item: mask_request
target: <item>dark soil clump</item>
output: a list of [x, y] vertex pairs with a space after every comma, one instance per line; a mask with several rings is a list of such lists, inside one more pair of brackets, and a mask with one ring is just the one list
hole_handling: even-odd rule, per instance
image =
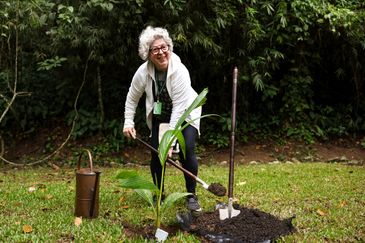
[[218, 196], [224, 196], [226, 193], [226, 188], [219, 183], [213, 183], [209, 185], [208, 190], [214, 194]]
[[[129, 238], [135, 239], [136, 241], [139, 237], [140, 238], [147, 240], [153, 240], [157, 238], [155, 238], [156, 226], [151, 224], [140, 226], [131, 224], [128, 222], [122, 222], [122, 225], [124, 230], [124, 234]], [[162, 225], [161, 228], [169, 233], [169, 237], [176, 235], [179, 229], [179, 225], [175, 224], [177, 225]]]
[[[189, 216], [189, 217], [184, 216], [185, 226], [181, 225], [183, 229], [196, 234], [202, 237], [209, 242], [268, 242], [273, 241], [281, 237], [289, 234], [295, 232], [295, 228], [292, 224], [292, 220], [294, 217], [282, 220], [270, 214], [254, 209], [236, 207], [242, 212], [235, 217], [223, 220], [219, 220], [219, 211], [209, 212], [203, 213], [195, 217]], [[190, 218], [191, 222], [186, 225], [187, 218]]]

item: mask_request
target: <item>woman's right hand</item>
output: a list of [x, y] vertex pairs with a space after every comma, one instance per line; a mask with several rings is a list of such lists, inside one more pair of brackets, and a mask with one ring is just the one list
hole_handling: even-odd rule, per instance
[[135, 139], [136, 137], [136, 131], [134, 127], [127, 127], [129, 128], [124, 128], [123, 131], [123, 133], [126, 137]]

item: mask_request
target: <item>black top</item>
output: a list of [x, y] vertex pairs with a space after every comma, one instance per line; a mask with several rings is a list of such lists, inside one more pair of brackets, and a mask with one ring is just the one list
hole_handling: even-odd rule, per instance
[[172, 109], [172, 101], [168, 93], [166, 86], [166, 80], [167, 72], [160, 72], [156, 71], [155, 77], [157, 85], [157, 94], [155, 91], [155, 86], [153, 81], [153, 90], [154, 98], [155, 102], [161, 102], [162, 104], [161, 114], [159, 115], [154, 114], [155, 118], [159, 120], [161, 122], [169, 122], [170, 120]]

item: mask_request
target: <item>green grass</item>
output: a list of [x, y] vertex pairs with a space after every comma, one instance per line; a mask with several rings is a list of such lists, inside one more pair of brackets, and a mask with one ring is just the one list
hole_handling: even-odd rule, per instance
[[[13, 170], [0, 173], [0, 242], [70, 242], [143, 242], [142, 238], [128, 238], [124, 233], [122, 222], [140, 225], [152, 224], [152, 213], [147, 204], [131, 191], [119, 188], [118, 183], [114, 178], [122, 168], [102, 168], [100, 187], [100, 204], [99, 217], [95, 219], [84, 219], [79, 228], [74, 224], [75, 188], [75, 171], [70, 169], [56, 171], [51, 169], [41, 168], [39, 169]], [[234, 196], [241, 206], [256, 208], [284, 219], [296, 215], [294, 222], [297, 232], [281, 239], [282, 242], [365, 242], [365, 168], [340, 164], [310, 163], [300, 164], [276, 164], [236, 166]], [[209, 166], [201, 165], [199, 176], [208, 183], [218, 182], [227, 185], [228, 177], [228, 167], [216, 165]], [[169, 166], [166, 173], [166, 193], [177, 191], [184, 192], [184, 180], [181, 172]], [[227, 198], [218, 198], [198, 185], [198, 193], [202, 207], [207, 211], [213, 211], [217, 201], [227, 202]], [[175, 236], [168, 237], [168, 242], [199, 242], [199, 237], [179, 231]], [[163, 218], [163, 224], [174, 224], [176, 211], [184, 210], [185, 206], [183, 200]], [[150, 177], [148, 167], [127, 168], [138, 169], [143, 176]], [[27, 234], [23, 232], [23, 225], [30, 225], [33, 230]], [[35, 192], [29, 192], [29, 187], [35, 187]]]

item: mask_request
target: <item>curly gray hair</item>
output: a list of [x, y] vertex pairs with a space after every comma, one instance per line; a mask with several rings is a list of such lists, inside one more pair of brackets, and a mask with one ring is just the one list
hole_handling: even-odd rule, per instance
[[143, 60], [147, 60], [149, 56], [149, 52], [152, 44], [156, 39], [164, 39], [164, 40], [169, 46], [171, 53], [173, 50], [173, 44], [172, 39], [171, 39], [167, 30], [163, 28], [157, 27], [147, 26], [141, 33], [139, 37], [139, 55], [142, 59]]

